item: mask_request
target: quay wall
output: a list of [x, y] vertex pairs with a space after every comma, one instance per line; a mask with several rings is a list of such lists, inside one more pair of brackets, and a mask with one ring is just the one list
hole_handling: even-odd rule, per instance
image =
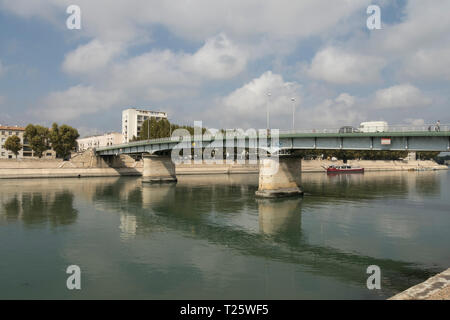
[[425, 281], [406, 290], [388, 299], [391, 300], [450, 300], [450, 268], [430, 278]]

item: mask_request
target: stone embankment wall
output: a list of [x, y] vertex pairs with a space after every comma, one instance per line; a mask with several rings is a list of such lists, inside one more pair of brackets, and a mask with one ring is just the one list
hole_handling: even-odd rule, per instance
[[58, 159], [21, 159], [17, 160], [13, 159], [4, 159], [0, 160], [0, 178], [28, 178], [51, 177], [81, 177], [104, 176], [141, 175], [142, 169], [142, 161], [137, 161], [126, 155], [122, 155], [119, 157], [112, 157], [106, 160], [96, 156], [91, 150], [81, 153], [73, 154], [71, 161], [65, 161]]
[[[438, 164], [434, 161], [430, 160], [422, 161], [406, 161], [378, 160], [374, 161], [368, 160], [348, 160], [347, 164], [360, 167], [365, 168], [365, 171], [397, 171], [420, 170], [447, 170], [448, 166]], [[344, 163], [341, 161], [317, 160], [302, 160], [302, 172], [320, 172], [325, 171], [324, 167], [325, 168], [331, 165], [341, 165]]]

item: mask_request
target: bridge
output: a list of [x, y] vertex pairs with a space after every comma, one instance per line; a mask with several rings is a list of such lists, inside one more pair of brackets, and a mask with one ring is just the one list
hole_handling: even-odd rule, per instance
[[338, 129], [309, 130], [297, 131], [267, 130], [228, 131], [224, 134], [182, 135], [175, 135], [171, 137], [141, 141], [95, 149], [97, 156], [117, 156], [121, 154], [138, 155], [143, 155], [144, 161], [143, 182], [176, 182], [175, 165], [169, 155], [174, 150], [179, 154], [182, 149], [184, 154], [199, 154], [200, 162], [205, 150], [211, 150], [206, 153], [211, 160], [211, 151], [221, 149], [241, 151], [254, 150], [253, 155], [257, 152], [260, 159], [259, 164], [259, 188], [256, 194], [262, 197], [277, 197], [303, 194], [300, 188], [301, 172], [301, 158], [297, 151], [302, 150], [359, 150], [378, 151], [382, 150], [399, 151], [433, 151], [450, 152], [450, 125], [442, 125], [439, 131], [431, 131], [429, 127], [417, 127], [391, 126], [387, 132], [365, 132], [343, 133]]

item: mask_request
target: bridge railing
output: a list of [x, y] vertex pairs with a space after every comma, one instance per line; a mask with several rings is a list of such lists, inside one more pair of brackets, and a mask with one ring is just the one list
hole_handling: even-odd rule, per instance
[[[434, 124], [429, 125], [424, 125], [426, 124], [418, 126], [396, 125], [390, 125], [387, 127], [370, 127], [364, 131], [358, 128], [352, 128], [355, 130], [354, 133], [361, 132], [450, 132], [450, 124], [445, 124], [437, 126]], [[286, 130], [279, 130], [280, 134], [291, 134], [314, 133], [348, 133], [343, 127], [339, 128], [306, 129]]]

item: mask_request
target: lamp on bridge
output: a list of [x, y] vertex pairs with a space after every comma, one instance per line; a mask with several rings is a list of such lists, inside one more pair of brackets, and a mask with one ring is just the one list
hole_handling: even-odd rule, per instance
[[295, 128], [295, 101], [296, 101], [294, 96], [292, 99], [291, 97], [292, 105], [292, 129], [294, 132]]
[[268, 101], [266, 110], [267, 112], [267, 131], [269, 131], [270, 127], [270, 118], [269, 107], [271, 95], [272, 95], [270, 91], [268, 93], [267, 91]]

